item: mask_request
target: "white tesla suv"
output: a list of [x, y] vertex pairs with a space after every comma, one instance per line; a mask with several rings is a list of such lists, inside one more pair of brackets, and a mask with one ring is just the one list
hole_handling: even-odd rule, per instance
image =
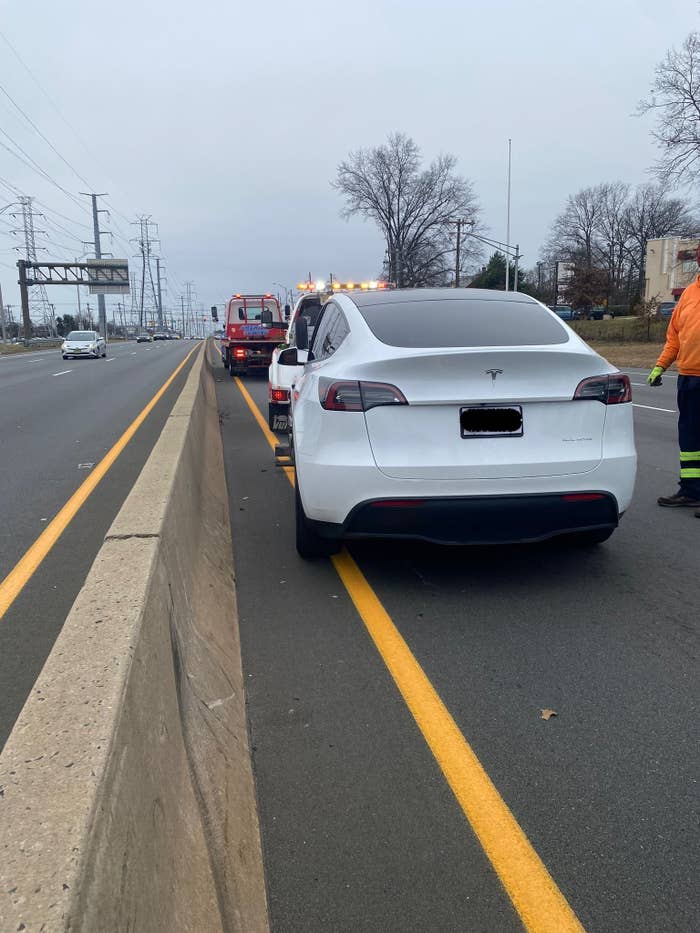
[[342, 539], [360, 537], [412, 538], [448, 544], [485, 544], [539, 541], [568, 534], [581, 543], [600, 543], [610, 536], [630, 502], [635, 481], [636, 459], [629, 379], [592, 350], [548, 308], [525, 294], [472, 289], [419, 289], [336, 295], [325, 304], [309, 350], [302, 322], [297, 326], [297, 347], [284, 351], [284, 365], [304, 364], [293, 388], [290, 442], [296, 470], [297, 551], [306, 558], [331, 553]]

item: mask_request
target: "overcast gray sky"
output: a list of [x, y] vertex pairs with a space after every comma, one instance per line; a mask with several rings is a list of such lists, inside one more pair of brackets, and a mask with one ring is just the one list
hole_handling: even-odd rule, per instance
[[[224, 2], [212, 0], [127, 0], [107, 5], [76, 0], [1, 0], [1, 30], [49, 95], [50, 101], [0, 38], [0, 84], [94, 191], [109, 191], [116, 256], [124, 256], [136, 214], [149, 214], [158, 222], [169, 283], [168, 303], [178, 302], [185, 280], [194, 280], [198, 298], [206, 307], [237, 291], [273, 290], [273, 281], [291, 286], [308, 274], [356, 279], [377, 276], [383, 255], [382, 239], [370, 223], [340, 219], [341, 198], [328, 185], [349, 150], [381, 143], [392, 129], [412, 135], [428, 160], [442, 151], [457, 155], [460, 172], [473, 181], [491, 237], [505, 240], [507, 137], [513, 138], [512, 240], [520, 243], [526, 267], [533, 264], [550, 225], [570, 192], [603, 181], [642, 182], [655, 156], [647, 119], [633, 117], [637, 101], [648, 91], [655, 64], [699, 24], [697, 5], [686, 0], [597, 0], [564, 3], [553, 0], [472, 2], [399, 0]], [[79, 241], [90, 237], [90, 217], [65, 194], [0, 146], [0, 179], [64, 215], [35, 221], [55, 259], [79, 254]], [[0, 144], [18, 144], [53, 180], [75, 195], [86, 187], [0, 92]], [[0, 274], [5, 302], [18, 305], [12, 217], [0, 213]], [[58, 312], [71, 309], [73, 294], [52, 292]], [[11, 189], [1, 187], [0, 208], [15, 199]]]

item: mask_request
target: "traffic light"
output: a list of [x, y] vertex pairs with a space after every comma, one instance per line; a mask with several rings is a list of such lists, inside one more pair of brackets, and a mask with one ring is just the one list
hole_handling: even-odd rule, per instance
[[212, 320], [216, 322], [218, 322], [218, 310], [216, 306], [211, 306], [211, 312]]

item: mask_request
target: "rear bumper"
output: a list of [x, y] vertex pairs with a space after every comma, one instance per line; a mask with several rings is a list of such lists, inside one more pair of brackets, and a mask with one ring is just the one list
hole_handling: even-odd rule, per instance
[[[615, 529], [619, 520], [618, 504], [612, 495], [592, 490], [587, 494], [575, 489], [571, 494], [483, 496], [392, 500], [381, 499], [362, 502], [354, 508], [343, 523], [313, 522], [318, 533], [327, 538], [391, 538], [414, 539], [443, 544], [474, 545], [522, 543], [542, 541], [560, 535], [586, 531]], [[582, 495], [595, 495], [601, 498], [585, 499]]]

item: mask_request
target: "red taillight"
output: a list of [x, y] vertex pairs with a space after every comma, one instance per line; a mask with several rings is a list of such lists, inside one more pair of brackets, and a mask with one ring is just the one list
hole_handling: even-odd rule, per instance
[[283, 402], [289, 401], [290, 395], [289, 390], [281, 389], [270, 389], [270, 401]]
[[244, 359], [246, 354], [246, 352], [244, 348], [235, 348], [234, 351], [234, 358], [239, 359]]
[[396, 387], [390, 384], [374, 382], [342, 381], [335, 381], [322, 377], [319, 381], [319, 399], [322, 406], [325, 410], [341, 411], [367, 411], [375, 407], [390, 405], [407, 405], [408, 403], [402, 392]]
[[596, 376], [585, 379], [579, 383], [573, 396], [573, 400], [595, 400], [607, 405], [631, 402], [632, 397], [630, 380], [628, 376], [620, 373]]
[[602, 494], [590, 493], [578, 493], [574, 494], [568, 494], [561, 496], [562, 500], [568, 502], [577, 502], [601, 500], [606, 497]]

